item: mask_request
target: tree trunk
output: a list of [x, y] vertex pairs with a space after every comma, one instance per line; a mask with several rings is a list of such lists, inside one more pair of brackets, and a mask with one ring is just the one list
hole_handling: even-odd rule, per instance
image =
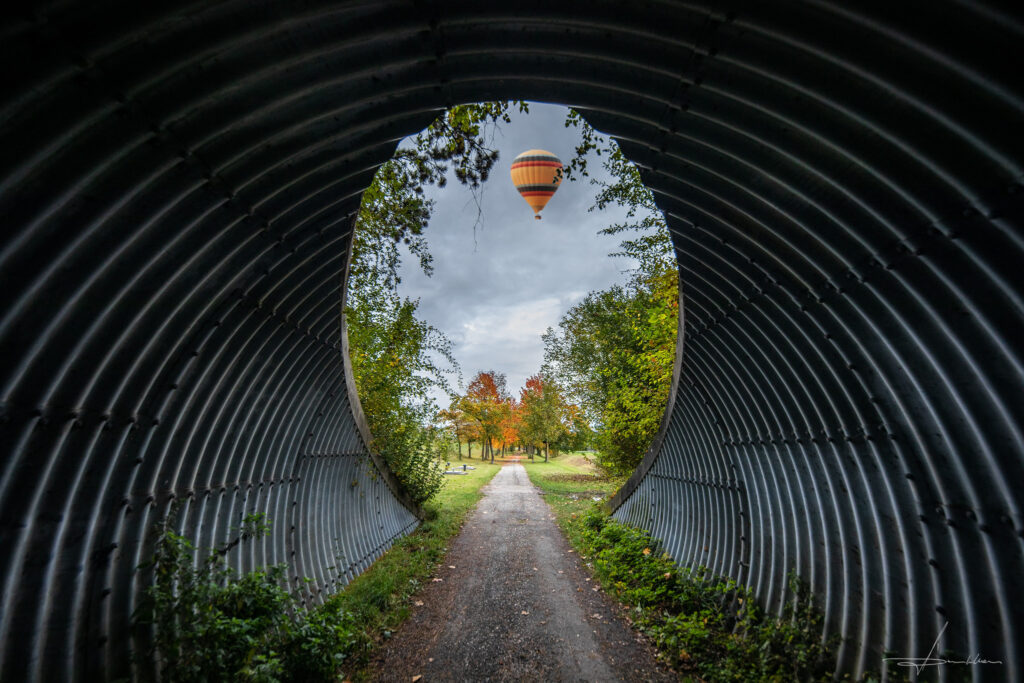
[[544, 443], [544, 455], [545, 459], [544, 462], [547, 463], [548, 461], [548, 443], [546, 440]]
[[462, 454], [461, 441], [459, 437], [457, 436], [458, 457], [461, 462], [462, 459]]

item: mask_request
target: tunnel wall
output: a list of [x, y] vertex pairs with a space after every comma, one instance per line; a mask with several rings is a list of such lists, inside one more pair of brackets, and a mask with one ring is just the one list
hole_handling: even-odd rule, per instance
[[133, 671], [129, 653], [144, 651], [147, 636], [127, 628], [148, 576], [134, 570], [152, 549], [151, 524], [174, 510], [175, 526], [202, 547], [222, 542], [248, 512], [263, 511], [274, 521], [272, 536], [231, 556], [240, 569], [287, 560], [292, 577], [312, 576], [311, 601], [341, 586], [417, 522], [385, 468], [365, 455], [365, 429], [343, 360], [342, 292], [352, 221], [362, 191], [400, 138], [424, 127], [445, 105], [519, 97], [573, 105], [638, 163], [668, 221], [680, 263], [683, 332], [676, 386], [663, 430], [643, 464], [616, 500], [618, 518], [652, 529], [681, 564], [707, 567], [749, 583], [768, 610], [780, 611], [791, 571], [807, 581], [841, 646], [841, 669], [854, 675], [881, 668], [882, 652], [923, 657], [946, 622], [939, 648], [1005, 662], [969, 671], [978, 681], [1021, 678], [1023, 407], [1022, 84], [1015, 68], [1023, 22], [991, 6], [946, 2], [908, 3], [440, 2], [238, 2], [215, 3], [38, 2], [4, 19], [5, 87], [0, 92], [1, 354], [0, 465], [0, 680], [101, 679], [152, 674], [145, 660]]

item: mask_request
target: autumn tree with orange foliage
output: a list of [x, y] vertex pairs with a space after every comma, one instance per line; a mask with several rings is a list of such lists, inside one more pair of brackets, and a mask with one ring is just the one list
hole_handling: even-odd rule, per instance
[[468, 386], [466, 393], [459, 401], [459, 407], [463, 413], [475, 423], [484, 451], [482, 457], [490, 456], [492, 463], [494, 459], [493, 445], [501, 436], [503, 422], [507, 420], [510, 409], [510, 399], [505, 374], [491, 370], [478, 372]]
[[507, 409], [499, 426], [500, 430], [501, 448], [503, 456], [509, 449], [522, 441], [521, 434], [523, 423], [523, 415], [522, 404], [514, 399], [514, 397], [510, 397], [507, 402]]

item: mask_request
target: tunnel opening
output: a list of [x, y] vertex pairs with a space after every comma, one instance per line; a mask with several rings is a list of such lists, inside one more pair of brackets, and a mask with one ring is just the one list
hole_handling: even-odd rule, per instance
[[[11, 680], [114, 678], [129, 670], [128, 624], [141, 586], [136, 573], [149, 528], [174, 500], [190, 500], [182, 529], [201, 545], [214, 545], [250, 511], [265, 511], [280, 528], [238, 565], [289, 562], [319, 596], [349, 580], [324, 549], [341, 544], [355, 573], [418, 522], [382, 468], [369, 468], [341, 365], [340, 281], [360, 195], [396, 144], [452, 103], [513, 98], [571, 103], [639, 165], [668, 220], [678, 254], [687, 313], [679, 386], [658, 453], [614, 514], [663, 538], [673, 556], [743, 579], [768, 606], [779, 606], [789, 570], [808, 577], [842, 643], [840, 667], [855, 676], [878, 669], [883, 651], [911, 657], [937, 647], [1003, 661], [995, 676], [1020, 679], [1024, 506], [1015, 483], [1024, 479], [1022, 320], [1022, 137], [1015, 135], [1024, 98], [1013, 66], [1023, 22], [990, 5], [941, 2], [927, 8], [787, 2], [784, 7], [658, 4], [627, 12], [613, 3], [505, 3], [499, 7], [440, 2], [420, 5], [215, 6], [190, 8], [51, 5], [4, 23], [6, 64], [19, 64], [2, 96], [0, 209], [7, 218], [0, 245], [2, 394], [0, 673]], [[364, 495], [337, 496], [355, 476]]]
[[[620, 477], [637, 469], [663, 421], [674, 377], [679, 313], [676, 262], [665, 221], [635, 167], [625, 159], [614, 140], [606, 139], [569, 108], [535, 102], [463, 104], [442, 114], [426, 129], [401, 141], [393, 159], [381, 166], [363, 197], [356, 223], [346, 285], [345, 327], [356, 397], [367, 420], [368, 443], [421, 503], [437, 488], [444, 462], [473, 456], [473, 450], [523, 450], [531, 461], [536, 452], [589, 450], [604, 472]], [[555, 149], [567, 162], [557, 170], [561, 188], [544, 224], [528, 224], [530, 213], [508, 173], [531, 146]]]

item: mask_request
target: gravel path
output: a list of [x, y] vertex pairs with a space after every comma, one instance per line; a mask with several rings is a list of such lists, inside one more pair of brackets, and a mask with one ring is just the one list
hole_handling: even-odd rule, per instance
[[623, 621], [621, 608], [599, 590], [558, 529], [552, 513], [519, 464], [505, 465], [485, 489], [482, 499], [451, 546], [436, 580], [430, 583], [413, 599], [424, 602], [384, 647], [375, 665], [375, 680], [411, 682], [416, 675], [422, 683], [433, 681], [673, 681], [676, 677], [657, 663], [649, 646]]

